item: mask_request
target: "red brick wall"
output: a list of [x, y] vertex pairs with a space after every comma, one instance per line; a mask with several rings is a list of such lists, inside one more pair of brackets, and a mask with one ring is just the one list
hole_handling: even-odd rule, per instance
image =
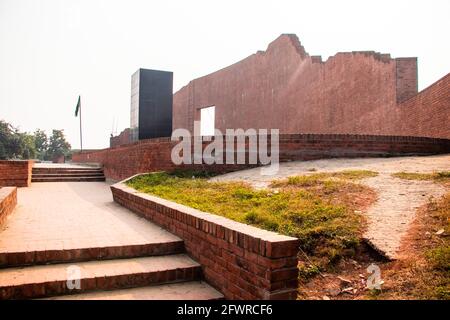
[[417, 58], [396, 58], [396, 76], [397, 80], [396, 84], [397, 88], [397, 102], [400, 103], [416, 95], [418, 91], [417, 66]]
[[52, 163], [65, 163], [65, 157], [64, 155], [60, 155], [60, 156], [55, 157], [52, 159]]
[[18, 161], [0, 160], [0, 186], [9, 186], [26, 187], [30, 186], [31, 182], [31, 178], [32, 168], [35, 161], [29, 160]]
[[130, 143], [131, 139], [130, 132], [130, 128], [127, 128], [121, 132], [118, 136], [112, 136], [110, 139], [110, 147], [113, 147]]
[[17, 203], [17, 188], [15, 187], [0, 187], [0, 226], [2, 226], [6, 219], [8, 215], [12, 212], [15, 207]]
[[[305, 160], [319, 159], [323, 158], [392, 156], [409, 155], [424, 155], [446, 153], [450, 153], [450, 140], [441, 139], [410, 137], [382, 136], [354, 135], [285, 134], [280, 136], [280, 161]], [[132, 144], [91, 152], [78, 153], [73, 155], [73, 162], [95, 162], [103, 164], [105, 176], [110, 179], [117, 180], [124, 179], [138, 173], [158, 171], [171, 171], [178, 167], [171, 162], [171, 151], [176, 142], [171, 142], [168, 137], [141, 141]], [[184, 165], [178, 168], [203, 169], [210, 171], [221, 172], [233, 171], [247, 167], [249, 165], [208, 165]]]
[[198, 211], [194, 209], [152, 196], [139, 193], [122, 183], [111, 186], [115, 201], [165, 228], [183, 239], [186, 247], [187, 253], [201, 264], [205, 278], [212, 285], [224, 294], [227, 299], [296, 299], [298, 283], [297, 255], [299, 243], [298, 239], [284, 236], [235, 222], [225, 218]]
[[120, 180], [138, 173], [148, 172], [149, 171], [172, 170], [174, 166], [171, 161], [170, 154], [170, 150], [174, 144], [167, 138], [163, 139], [157, 139], [145, 140], [130, 144], [91, 152], [75, 153], [72, 157], [72, 162], [87, 163], [99, 163], [103, 165], [105, 177], [116, 180]]
[[434, 137], [443, 137], [450, 138], [450, 73], [432, 85], [413, 97], [396, 106], [389, 116], [385, 116], [385, 125], [388, 131], [394, 134], [398, 134]]
[[[239, 62], [206, 76], [194, 80], [174, 94], [173, 117], [173, 128], [184, 128], [193, 131], [193, 120], [200, 120], [200, 108], [216, 105], [216, 127], [221, 130], [229, 128], [271, 128], [280, 129], [280, 133], [306, 133], [404, 135], [450, 138], [448, 125], [442, 127], [442, 120], [435, 117], [431, 119], [421, 118], [418, 122], [409, 120], [415, 117], [413, 110], [404, 109], [397, 102], [404, 101], [417, 94], [417, 58], [405, 58], [391, 59], [389, 55], [372, 52], [359, 52], [339, 53], [324, 62], [318, 57], [309, 56], [299, 42], [295, 35], [282, 35], [268, 46], [265, 52], [258, 52]], [[450, 112], [448, 101], [450, 94], [450, 88], [447, 82], [445, 91], [434, 109], [448, 119]], [[432, 132], [418, 129], [422, 124], [426, 127], [433, 127]], [[417, 105], [417, 108], [429, 109], [429, 105]]]

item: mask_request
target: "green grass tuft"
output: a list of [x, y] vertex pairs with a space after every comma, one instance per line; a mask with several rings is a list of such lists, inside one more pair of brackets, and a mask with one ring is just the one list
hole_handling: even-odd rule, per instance
[[450, 272], [450, 246], [448, 245], [446, 246], [441, 246], [434, 249], [430, 250], [426, 253], [426, 255], [433, 269], [437, 270]]

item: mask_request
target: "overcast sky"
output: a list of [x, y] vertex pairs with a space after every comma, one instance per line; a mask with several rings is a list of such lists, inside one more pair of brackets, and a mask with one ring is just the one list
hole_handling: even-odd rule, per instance
[[450, 0], [430, 0], [324, 1], [267, 1], [229, 0], [183, 1], [41, 0], [0, 0], [0, 117], [26, 131], [42, 128], [49, 131], [53, 128], [64, 129], [73, 148], [79, 148], [78, 119], [73, 116], [78, 94], [82, 95], [84, 148], [107, 148], [114, 121], [118, 132], [129, 126], [130, 92], [131, 74], [140, 67], [174, 71], [174, 92], [193, 79], [212, 72], [238, 61], [259, 50], [265, 50], [268, 44], [283, 33], [296, 33], [310, 55], [322, 55], [325, 59], [339, 51], [370, 50], [389, 53], [394, 57], [417, 56], [419, 60], [419, 89], [424, 88], [450, 72]]

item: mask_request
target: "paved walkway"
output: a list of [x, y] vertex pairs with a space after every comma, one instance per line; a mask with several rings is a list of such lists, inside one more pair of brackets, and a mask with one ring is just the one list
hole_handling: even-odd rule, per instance
[[113, 202], [112, 196], [109, 185], [103, 182], [60, 182], [58, 183], [33, 183], [30, 188], [18, 188], [18, 205], [7, 221], [0, 229], [0, 252], [10, 252], [62, 250], [82, 248], [122, 246], [179, 241], [179, 238], [146, 220], [135, 215], [128, 210]]
[[388, 174], [382, 172], [379, 176], [364, 180], [363, 183], [374, 189], [378, 195], [378, 199], [373, 206], [370, 207], [366, 213], [369, 222], [365, 237], [368, 242], [375, 248], [379, 249], [382, 254], [390, 259], [397, 259], [399, 255], [399, 251], [402, 238], [408, 231], [410, 224], [414, 220], [417, 209], [426, 204], [430, 197], [439, 198], [445, 193], [445, 188], [438, 184], [428, 181], [423, 181], [405, 180], [397, 178], [393, 178]]
[[[0, 230], [0, 299], [21, 299], [53, 297], [60, 299], [220, 299], [224, 296], [202, 280], [201, 266], [185, 254], [184, 242], [179, 238], [113, 202], [110, 186], [103, 182], [45, 182], [43, 183], [32, 183], [31, 187], [18, 189], [18, 205]], [[75, 290], [67, 284], [77, 278], [80, 286]]]
[[[391, 177], [392, 173], [403, 171], [408, 172], [420, 172], [424, 173], [436, 171], [450, 171], [450, 155], [441, 155], [437, 156], [417, 157], [382, 158], [344, 159], [332, 159], [281, 163], [279, 172], [273, 176], [261, 176], [260, 167], [226, 174], [211, 179], [217, 181], [223, 181], [242, 180], [248, 182], [257, 188], [265, 188], [273, 180], [295, 175], [301, 175], [319, 172], [327, 172], [347, 170], [371, 170], [379, 172], [379, 176], [361, 181], [375, 190], [378, 194], [378, 200], [366, 213], [368, 220], [368, 228], [364, 236], [376, 249], [389, 258], [394, 259], [398, 258], [398, 251], [401, 242], [415, 216], [416, 209], [426, 203], [431, 196], [437, 198], [443, 195], [446, 191], [441, 185], [427, 181], [409, 181]], [[311, 173], [312, 169], [317, 170]]]

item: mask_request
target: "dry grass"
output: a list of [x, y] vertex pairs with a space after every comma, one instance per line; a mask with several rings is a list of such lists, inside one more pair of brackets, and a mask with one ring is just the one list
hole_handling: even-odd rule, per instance
[[427, 173], [405, 172], [400, 172], [392, 174], [392, 176], [398, 178], [406, 180], [410, 180], [431, 181], [447, 183], [450, 182], [450, 171], [442, 171], [440, 172]]

